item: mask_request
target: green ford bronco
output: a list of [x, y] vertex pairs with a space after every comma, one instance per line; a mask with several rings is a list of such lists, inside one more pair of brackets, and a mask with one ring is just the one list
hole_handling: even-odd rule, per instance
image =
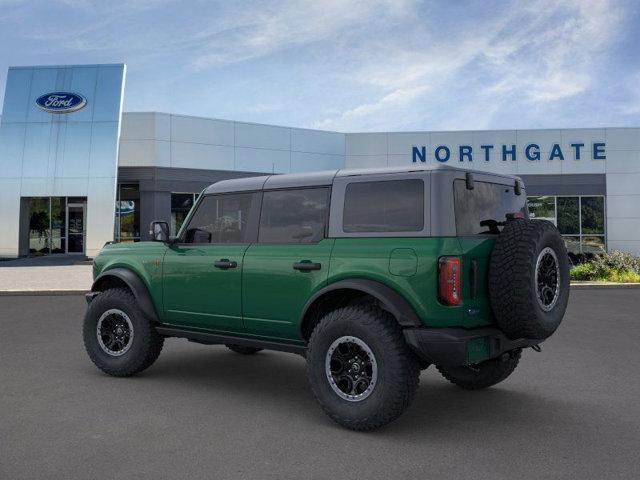
[[217, 182], [204, 190], [175, 238], [169, 237], [167, 222], [151, 222], [152, 242], [108, 244], [94, 260], [94, 280], [82, 331], [88, 356], [105, 373], [116, 376], [136, 375], [157, 360], [166, 337], [178, 337], [205, 344], [224, 344], [232, 351], [247, 355], [267, 349], [298, 353], [306, 358], [310, 384], [317, 401], [333, 420], [353, 430], [371, 430], [394, 420], [408, 407], [418, 387], [420, 370], [433, 364], [446, 379], [465, 389], [483, 389], [504, 380], [515, 370], [524, 348], [536, 348], [557, 329], [565, 312], [569, 295], [568, 258], [562, 238], [552, 223], [528, 219], [524, 186], [519, 178], [440, 166], [428, 168], [352, 170], [244, 178]]

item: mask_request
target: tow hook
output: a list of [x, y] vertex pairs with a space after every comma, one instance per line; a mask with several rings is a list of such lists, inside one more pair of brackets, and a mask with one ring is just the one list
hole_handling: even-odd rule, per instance
[[541, 352], [541, 348], [539, 344], [537, 345], [532, 345], [530, 348], [537, 352]]

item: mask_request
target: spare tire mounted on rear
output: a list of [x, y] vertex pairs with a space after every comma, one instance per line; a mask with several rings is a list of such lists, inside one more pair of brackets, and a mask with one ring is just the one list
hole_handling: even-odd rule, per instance
[[566, 310], [569, 294], [569, 268], [567, 254], [563, 239], [557, 229], [550, 221], [513, 219], [507, 222], [497, 239], [491, 255], [489, 270], [489, 295], [492, 309], [498, 325], [509, 338], [547, 339], [558, 327]]

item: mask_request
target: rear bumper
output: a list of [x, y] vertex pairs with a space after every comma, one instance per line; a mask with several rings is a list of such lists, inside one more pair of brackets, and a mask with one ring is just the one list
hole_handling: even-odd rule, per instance
[[423, 361], [433, 364], [445, 366], [458, 366], [474, 364], [490, 359], [496, 358], [505, 353], [515, 349], [538, 345], [542, 341], [535, 339], [508, 339], [503, 332], [493, 326], [473, 329], [453, 328], [408, 328], [403, 330], [404, 336], [407, 343], [412, 349]]

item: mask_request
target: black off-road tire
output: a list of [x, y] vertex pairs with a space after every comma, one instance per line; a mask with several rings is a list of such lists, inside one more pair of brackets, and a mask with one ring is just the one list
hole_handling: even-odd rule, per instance
[[500, 358], [488, 360], [484, 362], [470, 366], [448, 367], [437, 366], [438, 371], [442, 374], [443, 377], [452, 383], [466, 390], [475, 390], [487, 388], [503, 381], [514, 371], [518, 364], [521, 356], [521, 350], [517, 350], [505, 354]]
[[[85, 348], [92, 362], [101, 370], [108, 375], [120, 377], [129, 376], [139, 373], [152, 365], [158, 357], [163, 347], [164, 337], [158, 334], [152, 323], [143, 313], [138, 306], [134, 296], [127, 288], [113, 288], [105, 291], [96, 296], [89, 305], [85, 317], [83, 327], [83, 335]], [[97, 330], [98, 322], [103, 313], [114, 308], [125, 313], [131, 321], [133, 328], [133, 339], [127, 352], [119, 356], [113, 356], [106, 352], [101, 346], [98, 339]]]
[[[569, 297], [569, 261], [564, 242], [556, 227], [550, 221], [515, 219], [507, 222], [497, 239], [491, 255], [489, 269], [489, 294], [491, 305], [497, 324], [504, 333], [512, 339], [523, 338], [544, 340], [552, 334], [559, 326], [565, 313]], [[556, 300], [543, 307], [538, 293], [542, 291], [552, 291], [539, 286], [540, 282], [536, 283], [536, 273], [539, 259], [553, 258], [557, 261], [558, 287]]]
[[[398, 418], [410, 404], [418, 387], [420, 370], [418, 360], [406, 345], [400, 328], [391, 314], [372, 305], [360, 304], [336, 309], [323, 317], [312, 332], [307, 353], [308, 376], [314, 396], [326, 414], [339, 424], [349, 429], [360, 431], [369, 431], [380, 427]], [[330, 384], [325, 367], [328, 351], [334, 342], [344, 336], [355, 337], [365, 343], [374, 355], [377, 366], [377, 380], [368, 396], [360, 401], [350, 401], [339, 396]]]
[[230, 350], [237, 353], [245, 355], [251, 355], [256, 353], [262, 350], [261, 348], [250, 347], [246, 346], [230, 344], [226, 344], [226, 347]]

